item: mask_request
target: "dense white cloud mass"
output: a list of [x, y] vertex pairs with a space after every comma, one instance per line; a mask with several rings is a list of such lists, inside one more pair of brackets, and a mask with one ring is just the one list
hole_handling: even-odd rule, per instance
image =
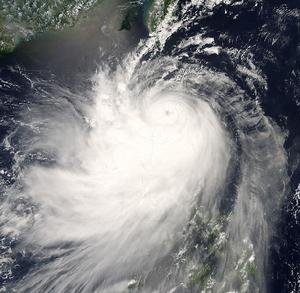
[[36, 217], [34, 226], [26, 237], [29, 243], [44, 247], [50, 247], [66, 242], [75, 242], [78, 246], [57, 261], [45, 267], [47, 278], [44, 273], [37, 272], [26, 282], [25, 286], [38, 289], [49, 288], [49, 281], [56, 288], [56, 292], [64, 292], [69, 288], [85, 288], [85, 292], [91, 292], [92, 288], [105, 280], [101, 286], [110, 288], [112, 282], [142, 271], [150, 271], [159, 260], [170, 252], [188, 220], [192, 206], [201, 192], [203, 198], [213, 197], [224, 178], [229, 157], [229, 146], [225, 132], [211, 107], [204, 101], [187, 93], [179, 84], [174, 84], [171, 90], [159, 82], [151, 88], [130, 89], [125, 77], [127, 72], [120, 70], [110, 75], [104, 71], [97, 75], [98, 82], [94, 92], [94, 102], [90, 109], [85, 109], [90, 126], [86, 132], [73, 120], [51, 120], [46, 137], [43, 142], [43, 147], [51, 149], [54, 140], [59, 153], [57, 165], [52, 167], [31, 166], [23, 178], [29, 195], [41, 208]]

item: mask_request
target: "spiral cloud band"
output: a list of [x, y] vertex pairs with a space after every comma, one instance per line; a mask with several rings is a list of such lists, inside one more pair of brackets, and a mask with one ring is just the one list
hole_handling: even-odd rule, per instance
[[[58, 248], [59, 259], [33, 274], [23, 286], [39, 291], [46, 291], [55, 288], [56, 292], [65, 292], [70, 289], [84, 288], [83, 292], [91, 292], [97, 284], [111, 292], [118, 289], [108, 289], [117, 281], [123, 282], [143, 271], [151, 271], [157, 262], [170, 253], [187, 221], [192, 207], [198, 200], [200, 194], [203, 199], [213, 198], [224, 178], [228, 162], [229, 150], [226, 133], [216, 115], [207, 103], [196, 96], [190, 95], [176, 84], [170, 89], [162, 87], [159, 83], [146, 91], [141, 89], [138, 97], [125, 83], [118, 84], [118, 79], [125, 74], [119, 70], [115, 77], [101, 72], [98, 77], [101, 82], [94, 91], [96, 95], [89, 119], [90, 126], [88, 131], [77, 131], [76, 135], [83, 143], [74, 147], [73, 157], [68, 159], [62, 150], [68, 150], [67, 145], [76, 143], [62, 138], [59, 145], [61, 161], [54, 167], [31, 167], [24, 178], [28, 194], [32, 200], [40, 206], [34, 225], [27, 237], [29, 243], [44, 247], [60, 247], [60, 243], [75, 242], [77, 247], [65, 254], [62, 248]], [[48, 136], [53, 140], [53, 135], [63, 136], [65, 132], [74, 131], [74, 125], [65, 124], [56, 126], [54, 135], [50, 130]]]

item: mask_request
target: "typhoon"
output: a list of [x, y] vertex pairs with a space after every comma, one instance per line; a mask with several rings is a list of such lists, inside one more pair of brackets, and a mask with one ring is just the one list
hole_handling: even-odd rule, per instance
[[31, 77], [21, 72], [30, 81], [32, 94], [31, 103], [21, 103], [15, 116], [17, 126], [5, 134], [2, 147], [15, 157], [11, 168], [15, 180], [5, 184], [1, 198], [0, 229], [3, 249], [8, 245], [2, 267], [15, 276], [4, 283], [3, 292], [79, 293], [158, 292], [163, 293], [214, 292], [269, 293], [268, 277], [272, 274], [270, 249], [275, 237], [282, 204], [288, 192], [288, 156], [284, 146], [288, 133], [265, 113], [262, 102], [269, 88], [267, 76], [257, 63], [251, 49], [241, 51], [222, 45], [210, 28], [209, 16], [220, 13], [220, 9], [229, 1], [173, 1], [155, 30], [113, 66], [103, 60], [90, 79], [90, 89], [76, 93], [52, 80]]

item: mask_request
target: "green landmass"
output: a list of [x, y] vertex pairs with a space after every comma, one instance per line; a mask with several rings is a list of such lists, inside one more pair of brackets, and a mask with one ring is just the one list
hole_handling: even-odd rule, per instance
[[[0, 54], [11, 53], [20, 42], [29, 40], [37, 34], [52, 31], [59, 31], [73, 26], [82, 18], [87, 15], [88, 11], [104, 0], [0, 0]], [[138, 16], [142, 5], [144, 8], [144, 21], [150, 32], [154, 32], [159, 24], [167, 13], [170, 6], [175, 0], [146, 0], [142, 1], [128, 1], [130, 7], [124, 16], [124, 19], [119, 30], [130, 30]]]
[[5, 53], [13, 51], [17, 44], [22, 40], [28, 40], [36, 34], [48, 31], [58, 31], [66, 27], [72, 26], [88, 11], [102, 0], [0, 0], [0, 53]]
[[149, 0], [145, 1], [145, 15], [144, 13], [145, 22], [150, 32], [154, 32], [157, 28], [158, 24], [163, 20], [166, 15], [171, 4], [175, 2], [175, 0]]

